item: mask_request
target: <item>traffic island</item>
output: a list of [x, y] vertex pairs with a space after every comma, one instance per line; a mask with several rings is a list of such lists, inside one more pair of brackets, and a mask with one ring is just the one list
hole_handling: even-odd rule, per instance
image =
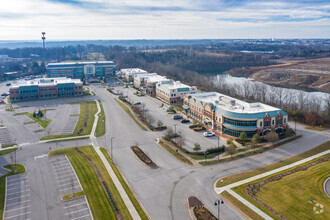
[[154, 169], [159, 167], [142, 151], [138, 146], [131, 146], [131, 149], [136, 156], [145, 164], [149, 167]]
[[188, 203], [189, 213], [192, 219], [203, 220], [217, 220], [217, 219], [206, 207], [198, 198], [194, 196], [190, 196], [187, 201], [188, 201]]

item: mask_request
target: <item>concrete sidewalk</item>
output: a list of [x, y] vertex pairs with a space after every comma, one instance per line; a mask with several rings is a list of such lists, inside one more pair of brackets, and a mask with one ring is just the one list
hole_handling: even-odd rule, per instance
[[330, 153], [330, 149], [325, 151], [309, 157], [291, 164], [272, 170], [252, 177], [233, 183], [223, 187], [215, 187], [214, 190], [215, 190], [217, 194], [219, 194], [225, 191], [229, 193], [248, 207], [265, 219], [272, 219], [272, 218], [252, 204], [239, 195], [230, 189], [256, 180], [257, 180], [268, 176], [288, 169], [292, 168], [296, 166], [310, 161], [322, 156]]
[[96, 138], [95, 136], [95, 132], [98, 120], [98, 114], [101, 112], [99, 102], [96, 100], [98, 110], [96, 114], [95, 113], [95, 118], [93, 126], [90, 137], [93, 147], [101, 159], [109, 174], [117, 189], [127, 208], [130, 214], [134, 220], [139, 220], [141, 219], [133, 204], [132, 203], [123, 187], [117, 177], [111, 166], [101, 151], [97, 144]]

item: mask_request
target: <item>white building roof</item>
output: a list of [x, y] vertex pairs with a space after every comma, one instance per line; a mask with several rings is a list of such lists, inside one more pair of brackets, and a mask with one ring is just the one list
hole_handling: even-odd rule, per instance
[[279, 108], [273, 107], [259, 102], [253, 103], [249, 103], [220, 93], [214, 92], [206, 92], [208, 93], [203, 93], [191, 94], [190, 97], [195, 98], [199, 101], [210, 103], [211, 103], [215, 106], [232, 112], [243, 113], [256, 113], [263, 112], [280, 110]]
[[73, 79], [64, 77], [61, 77], [57, 78], [40, 78], [32, 80], [25, 81], [21, 81], [18, 83], [11, 86], [10, 88], [18, 88], [21, 86], [29, 86], [36, 85], [42, 87], [51, 86], [55, 86], [58, 84], [66, 83], [83, 84], [81, 80], [79, 79]]
[[124, 74], [126, 76], [130, 76], [134, 74], [143, 74], [147, 73], [147, 71], [137, 68], [128, 68], [126, 69], [121, 69], [120, 72]]
[[195, 88], [194, 86], [192, 87], [182, 83], [179, 81], [170, 80], [168, 81], [161, 82], [158, 84], [158, 88], [159, 87], [163, 89], [168, 91], [173, 90], [188, 88], [188, 89]]

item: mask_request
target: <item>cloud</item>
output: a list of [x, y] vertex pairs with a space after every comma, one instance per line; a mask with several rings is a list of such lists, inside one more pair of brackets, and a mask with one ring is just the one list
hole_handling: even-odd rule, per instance
[[39, 39], [40, 31], [46, 31], [48, 39], [137, 39], [142, 38], [146, 39], [159, 38], [237, 38], [294, 37], [304, 38], [329, 37], [329, 31], [330, 3], [326, 1], [312, 0], [290, 1], [244, 0], [161, 0], [147, 0], [141, 1], [129, 0], [11, 0], [3, 2], [0, 8], [0, 40], [13, 39]]

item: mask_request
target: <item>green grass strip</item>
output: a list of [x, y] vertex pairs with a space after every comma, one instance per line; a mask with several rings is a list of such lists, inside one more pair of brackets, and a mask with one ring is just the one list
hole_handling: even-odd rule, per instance
[[19, 148], [10, 148], [12, 149], [1, 150], [0, 152], [0, 156], [2, 156], [13, 152], [17, 150]]
[[120, 105], [123, 109], [136, 123], [142, 130], [147, 131], [147, 129], [138, 121], [136, 119], [133, 115], [129, 108], [123, 103], [122, 102], [115, 98], [114, 100]]
[[170, 153], [179, 160], [182, 161], [182, 162], [187, 164], [192, 165], [192, 162], [190, 161], [181, 154], [178, 152], [177, 152], [172, 148], [165, 143], [161, 141], [160, 140], [159, 144]]
[[120, 182], [135, 208], [140, 216], [142, 220], [146, 220], [149, 219], [148, 217], [141, 206], [140, 205], [138, 201], [135, 197], [131, 189], [126, 182], [118, 169], [115, 164], [111, 163], [111, 159], [106, 149], [104, 148], [100, 148], [101, 151], [104, 155], [111, 166]]
[[6, 168], [10, 170], [10, 172], [0, 177], [0, 219], [2, 219], [4, 210], [5, 195], [6, 185], [6, 177], [9, 176], [15, 175], [19, 174], [27, 172], [26, 171], [24, 166], [20, 164], [16, 164], [16, 167], [17, 173], [15, 174], [13, 167], [11, 167], [15, 164], [8, 164], [10, 165], [5, 165], [4, 168]]
[[[40, 119], [42, 118], [37, 118], [33, 117], [33, 113], [25, 113], [25, 115], [29, 117], [31, 119], [36, 123], [37, 123], [42, 127], [45, 129], [51, 121], [50, 119], [44, 120]], [[47, 110], [41, 110], [44, 115], [45, 115], [46, 111]], [[26, 124], [31, 123], [29, 122], [27, 123], [23, 123]]]
[[314, 155], [329, 149], [330, 147], [330, 141], [327, 142], [322, 144], [312, 149], [295, 156], [289, 158], [282, 161], [277, 162], [267, 166], [262, 167], [257, 169], [251, 170], [241, 173], [225, 177], [218, 181], [216, 185], [218, 187], [220, 187], [231, 184], [250, 177], [278, 168], [284, 166], [291, 164], [295, 162]]
[[98, 119], [97, 126], [95, 132], [95, 136], [97, 137], [101, 136], [105, 134], [105, 132], [106, 126], [105, 128], [106, 119], [102, 103], [99, 99], [98, 103], [99, 101], [101, 111], [98, 115]]

